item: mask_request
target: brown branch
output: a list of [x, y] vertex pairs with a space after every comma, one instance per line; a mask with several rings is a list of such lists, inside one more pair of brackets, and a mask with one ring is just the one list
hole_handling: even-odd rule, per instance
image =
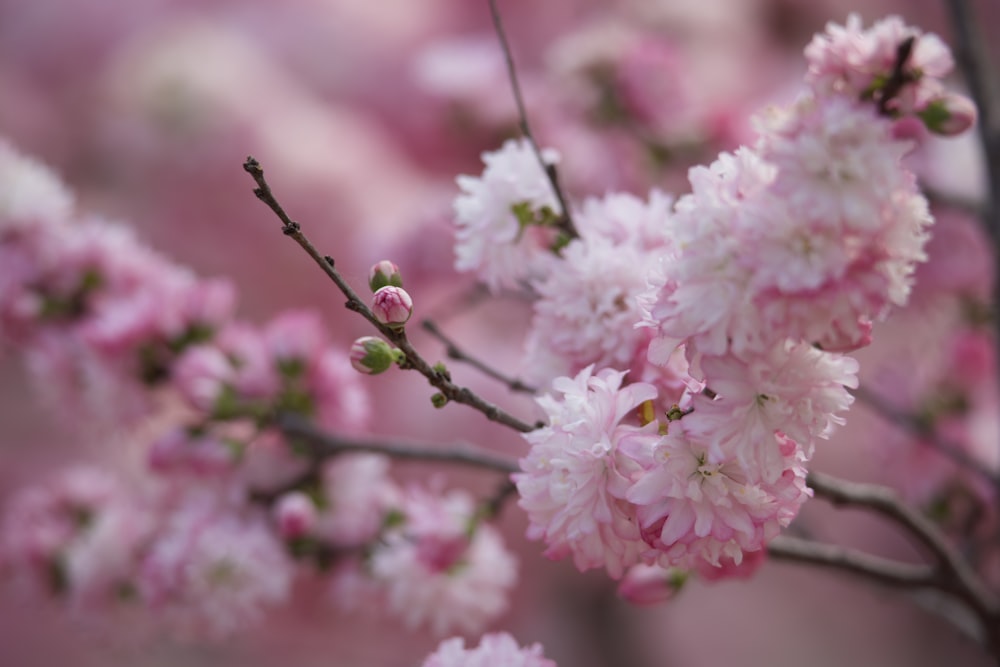
[[576, 228], [565, 196], [560, 184], [557, 167], [545, 161], [531, 130], [511, 50], [499, 11], [496, 5], [496, 0], [487, 0], [490, 9], [493, 25], [502, 50], [508, 75], [518, 114], [518, 120], [521, 134], [529, 143], [540, 165], [545, 172], [562, 210], [559, 222], [560, 229], [571, 238], [578, 238], [579, 234]]
[[[872, 555], [858, 550], [787, 536], [779, 536], [768, 544], [768, 554], [771, 559], [844, 572], [877, 584], [915, 593], [923, 591], [941, 594], [933, 567], [902, 562]], [[969, 616], [967, 608], [950, 607], [942, 603], [955, 599], [950, 597], [938, 598], [934, 600], [924, 600], [923, 608], [951, 623], [954, 627], [980, 644], [989, 644], [989, 628], [977, 627], [981, 622], [977, 616]]]
[[507, 474], [519, 471], [517, 463], [507, 458], [497, 457], [469, 445], [458, 444], [442, 448], [418, 442], [355, 439], [329, 434], [318, 429], [310, 422], [296, 415], [283, 413], [275, 417], [274, 424], [284, 435], [308, 446], [311, 454], [315, 460], [322, 460], [349, 453], [376, 453], [400, 460], [412, 460], [465, 465]]
[[928, 553], [937, 562], [932, 571], [932, 587], [965, 603], [978, 619], [993, 651], [1000, 657], [1000, 602], [957, 551], [950, 544], [935, 524], [918, 512], [903, 504], [894, 491], [884, 486], [856, 483], [813, 472], [808, 475], [807, 482], [817, 495], [837, 506], [865, 509], [878, 513], [904, 528]]
[[529, 432], [537, 427], [519, 419], [483, 399], [467, 388], [454, 385], [447, 372], [435, 368], [420, 355], [408, 340], [403, 329], [395, 329], [379, 322], [371, 310], [354, 291], [335, 267], [333, 257], [321, 255], [301, 230], [300, 225], [289, 217], [274, 196], [264, 177], [263, 169], [256, 159], [248, 157], [243, 166], [253, 178], [257, 185], [254, 191], [255, 196], [272, 210], [282, 223], [282, 233], [296, 241], [335, 284], [347, 298], [345, 307], [358, 313], [367, 320], [387, 339], [403, 352], [406, 358], [405, 367], [418, 371], [448, 400], [469, 406], [485, 415], [489, 419], [521, 432]]
[[905, 563], [871, 555], [860, 551], [789, 536], [778, 536], [768, 544], [768, 556], [773, 559], [814, 565], [826, 568], [845, 571], [884, 585], [903, 588], [931, 588], [935, 585], [934, 570], [931, 566]]
[[506, 375], [495, 369], [479, 359], [470, 355], [460, 348], [455, 342], [442, 332], [438, 326], [430, 319], [424, 319], [421, 324], [424, 329], [439, 341], [445, 345], [446, 355], [451, 359], [471, 366], [485, 375], [506, 385], [510, 391], [531, 394], [537, 393], [537, 388], [527, 384], [518, 379]]

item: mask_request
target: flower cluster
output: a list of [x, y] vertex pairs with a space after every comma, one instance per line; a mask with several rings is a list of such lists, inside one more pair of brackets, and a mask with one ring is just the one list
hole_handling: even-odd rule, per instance
[[0, 145], [0, 172], [11, 174], [3, 188], [3, 206], [0, 210], [0, 263], [4, 268], [0, 283], [0, 347], [14, 348], [24, 355], [34, 376], [45, 381], [39, 385], [64, 407], [81, 404], [90, 415], [111, 418], [133, 417], [149, 410], [148, 402], [137, 400], [145, 389], [158, 387], [167, 379], [179, 354], [195, 343], [209, 339], [230, 319], [235, 303], [235, 289], [225, 280], [203, 280], [142, 244], [126, 227], [75, 213], [69, 196], [58, 180], [43, 167], [5, 145]]
[[[905, 301], [932, 222], [927, 203], [902, 161], [912, 144], [899, 138], [898, 124], [918, 119], [932, 131], [941, 131], [924, 113], [939, 99], [950, 60], [939, 41], [889, 19], [862, 33], [853, 18], [846, 31], [832, 27], [810, 47], [809, 89], [789, 108], [768, 110], [757, 118], [758, 142], [689, 172], [692, 192], [675, 201], [654, 197], [646, 207], [618, 196], [587, 205], [578, 217], [580, 233], [537, 286], [536, 316], [528, 340], [528, 362], [544, 380], [561, 371], [568, 376], [553, 380], [551, 394], [539, 400], [549, 425], [524, 436], [532, 447], [514, 478], [530, 520], [529, 537], [545, 540], [550, 558], [572, 556], [579, 569], [603, 567], [616, 579], [632, 566], [739, 573], [747, 553], [756, 563], [766, 543], [790, 523], [811, 492], [805, 485], [806, 465], [817, 439], [828, 438], [853, 399], [847, 388], [857, 388], [858, 362], [842, 354], [870, 343], [872, 323]], [[616, 368], [630, 369], [630, 385]]]
[[[358, 434], [368, 423], [371, 402], [345, 352], [335, 346], [319, 315], [310, 311], [288, 311], [259, 326], [232, 319], [235, 292], [227, 282], [202, 280], [147, 248], [124, 227], [74, 214], [72, 197], [49, 170], [0, 144], [0, 230], [0, 344], [27, 357], [30, 370], [76, 403], [79, 418], [132, 399], [135, 411], [113, 415], [151, 417], [132, 437], [144, 439], [146, 469], [130, 473], [142, 483], [127, 484], [109, 470], [76, 468], [15, 495], [0, 521], [0, 575], [29, 590], [56, 595], [87, 611], [141, 609], [176, 633], [188, 636], [225, 636], [261, 620], [265, 611], [290, 601], [294, 579], [302, 569], [355, 571], [378, 604], [410, 627], [427, 626], [442, 637], [455, 629], [476, 633], [506, 608], [508, 592], [516, 580], [516, 563], [494, 527], [483, 523], [468, 495], [400, 489], [389, 477], [388, 458], [370, 454], [331, 456], [283, 433], [282, 419], [304, 420], [336, 434]], [[373, 311], [388, 324], [403, 326], [412, 306], [396, 266], [386, 260], [372, 267]], [[379, 370], [399, 360], [399, 353], [373, 338]], [[374, 373], [370, 346], [354, 364]]]

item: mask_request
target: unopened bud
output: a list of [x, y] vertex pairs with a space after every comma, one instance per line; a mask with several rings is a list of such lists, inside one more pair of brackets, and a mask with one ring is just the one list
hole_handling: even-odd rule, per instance
[[365, 374], [378, 374], [387, 370], [394, 362], [398, 361], [399, 352], [385, 341], [377, 337], [365, 336], [357, 339], [352, 345], [350, 351], [350, 362], [354, 369]]
[[953, 136], [963, 133], [976, 122], [977, 110], [973, 102], [966, 96], [955, 94], [948, 94], [927, 104], [918, 114], [930, 131], [945, 136]]
[[412, 314], [413, 306], [412, 300], [408, 293], [400, 287], [386, 286], [379, 289], [374, 293], [372, 309], [377, 321], [395, 328], [401, 328], [408, 320]]
[[668, 601], [674, 597], [680, 591], [687, 579], [687, 574], [682, 570], [671, 568], [667, 569], [659, 566], [641, 564], [631, 567], [619, 584], [617, 591], [619, 597], [635, 605], [650, 605]]
[[317, 509], [312, 499], [304, 493], [296, 491], [282, 495], [278, 500], [274, 508], [274, 514], [279, 534], [286, 539], [293, 539], [305, 536], [313, 531], [317, 521]]
[[382, 260], [372, 266], [369, 273], [369, 287], [373, 293], [386, 286], [402, 287], [403, 283], [399, 267], [389, 260]]

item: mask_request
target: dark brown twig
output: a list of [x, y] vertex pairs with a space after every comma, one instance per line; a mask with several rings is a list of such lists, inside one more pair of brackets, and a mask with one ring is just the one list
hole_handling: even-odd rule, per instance
[[529, 143], [540, 165], [545, 172], [562, 210], [559, 222], [559, 226], [568, 237], [578, 239], [579, 235], [576, 229], [568, 203], [560, 183], [557, 168], [554, 164], [546, 162], [536, 141], [530, 127], [513, 57], [500, 14], [496, 4], [496, 0], [488, 0], [493, 25], [504, 56], [507, 72], [518, 113], [519, 127], [522, 135]]
[[243, 166], [256, 182], [255, 196], [272, 210], [282, 223], [282, 233], [296, 241], [335, 284], [347, 298], [345, 307], [358, 313], [370, 323], [388, 340], [403, 352], [406, 358], [406, 366], [419, 372], [448, 400], [470, 406], [483, 414], [489, 419], [521, 432], [529, 432], [537, 427], [511, 415], [497, 406], [483, 399], [467, 388], [455, 385], [447, 373], [432, 366], [420, 355], [408, 340], [403, 329], [395, 329], [378, 321], [371, 310], [354, 291], [335, 267], [333, 257], [321, 255], [302, 232], [299, 224], [290, 218], [276, 199], [265, 179], [263, 169], [256, 159], [248, 157]]
[[469, 365], [478, 370], [485, 375], [504, 384], [513, 392], [533, 394], [537, 393], [537, 389], [516, 378], [510, 377], [495, 369], [479, 359], [473, 357], [460, 348], [450, 337], [446, 336], [432, 320], [426, 319], [421, 322], [423, 328], [439, 341], [445, 345], [446, 353], [450, 359]]

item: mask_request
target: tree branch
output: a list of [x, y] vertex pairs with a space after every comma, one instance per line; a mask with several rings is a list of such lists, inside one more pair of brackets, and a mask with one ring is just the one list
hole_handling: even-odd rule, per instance
[[367, 320], [387, 339], [402, 351], [406, 358], [405, 366], [419, 372], [450, 401], [470, 406], [483, 414], [489, 419], [523, 433], [531, 431], [538, 427], [519, 419], [483, 399], [467, 388], [455, 385], [446, 371], [436, 369], [423, 359], [407, 338], [404, 330], [392, 328], [378, 321], [371, 310], [354, 291], [335, 267], [333, 257], [321, 255], [301, 230], [300, 225], [289, 217], [274, 196], [264, 177], [263, 169], [256, 159], [249, 156], [242, 167], [252, 176], [257, 185], [254, 191], [255, 196], [272, 210], [282, 223], [282, 232], [296, 241], [335, 284], [348, 299], [345, 307], [358, 313]]
[[1000, 601], [989, 590], [987, 586], [950, 544], [935, 524], [921, 514], [903, 504], [892, 489], [877, 485], [856, 483], [813, 472], [808, 475], [807, 482], [817, 495], [826, 499], [836, 506], [868, 509], [884, 516], [905, 529], [929, 554], [937, 562], [932, 571], [932, 587], [949, 594], [965, 603], [977, 616], [994, 651], [1000, 655]]
[[418, 442], [355, 439], [329, 434], [317, 429], [311, 422], [291, 413], [283, 413], [276, 416], [273, 423], [285, 435], [308, 446], [311, 454], [318, 461], [349, 453], [371, 453], [382, 454], [394, 459], [427, 461], [471, 466], [507, 474], [519, 471], [517, 463], [507, 458], [497, 457], [469, 445], [458, 444], [442, 448]]
[[510, 391], [532, 394], [537, 393], [537, 388], [527, 384], [518, 379], [506, 375], [490, 366], [481, 360], [474, 357], [463, 351], [452, 339], [445, 335], [431, 319], [424, 319], [421, 324], [424, 329], [445, 345], [447, 356], [453, 360], [470, 365], [485, 375], [506, 385]]
[[934, 586], [934, 569], [930, 566], [905, 563], [871, 555], [863, 552], [834, 545], [821, 543], [810, 540], [787, 536], [780, 536], [773, 539], [768, 545], [768, 555], [773, 559], [812, 565], [832, 569], [845, 571], [884, 585], [902, 588], [928, 588]]
[[578, 238], [579, 234], [575, 226], [569, 206], [559, 181], [558, 171], [556, 166], [545, 161], [538, 146], [530, 127], [512, 53], [495, 0], [487, 0], [490, 9], [493, 25], [504, 56], [507, 71], [518, 113], [519, 127], [523, 136], [529, 143], [540, 165], [546, 174], [562, 210], [559, 223], [559, 227], [571, 238]]

